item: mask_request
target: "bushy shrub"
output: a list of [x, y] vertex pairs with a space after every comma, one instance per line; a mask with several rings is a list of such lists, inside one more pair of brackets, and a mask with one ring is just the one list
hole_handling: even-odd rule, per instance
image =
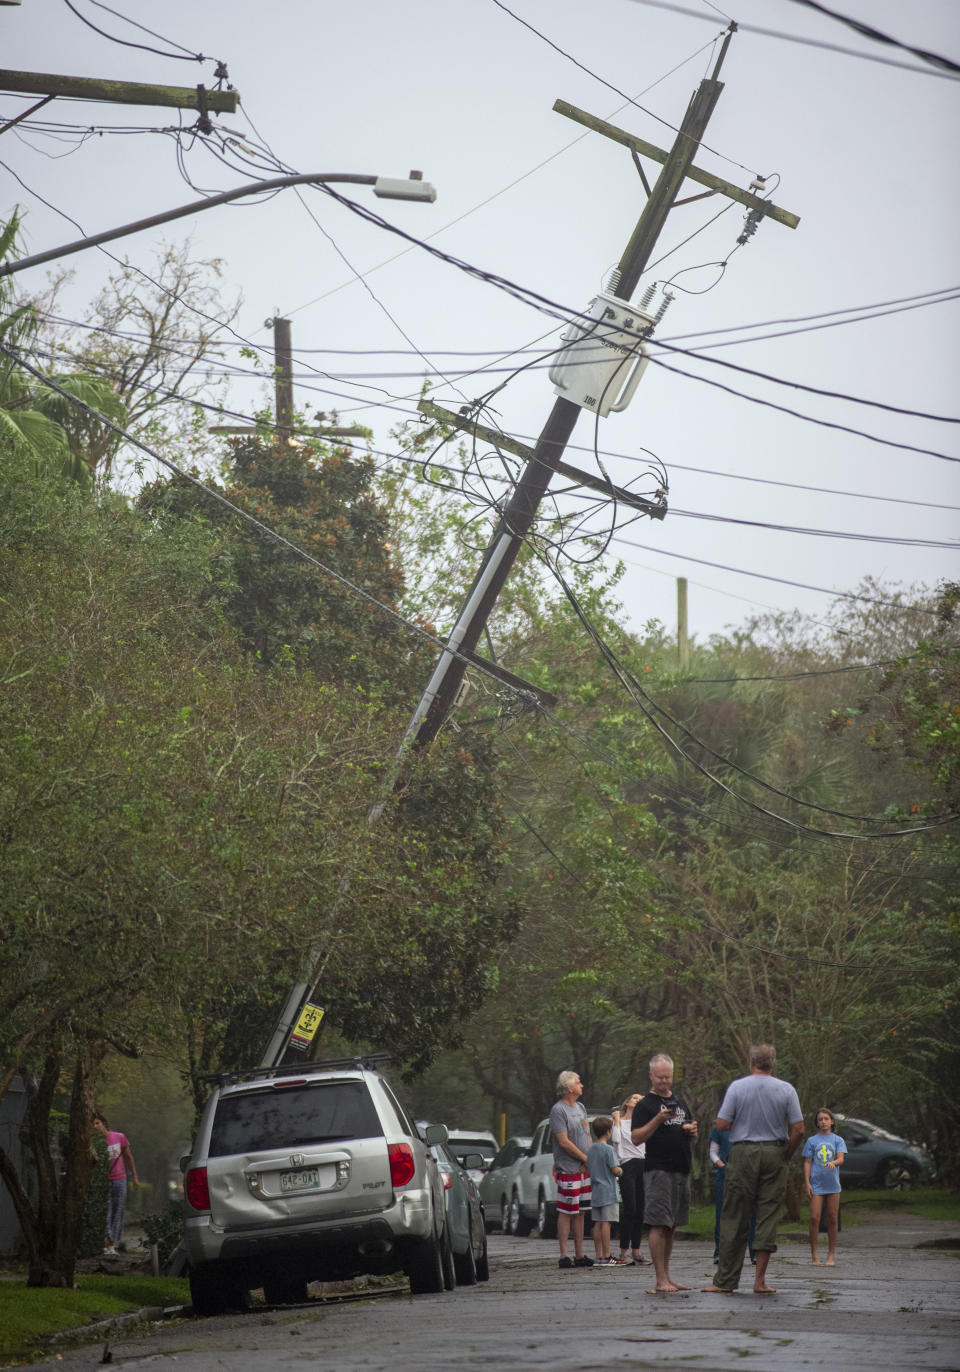
[[92, 1141], [96, 1162], [86, 1198], [80, 1241], [77, 1254], [78, 1258], [99, 1257], [103, 1252], [105, 1240], [109, 1192], [107, 1147], [103, 1136], [97, 1133]]
[[147, 1243], [157, 1245], [159, 1261], [161, 1268], [166, 1264], [183, 1235], [183, 1216], [182, 1201], [170, 1200], [162, 1211], [156, 1214], [144, 1217], [142, 1225]]

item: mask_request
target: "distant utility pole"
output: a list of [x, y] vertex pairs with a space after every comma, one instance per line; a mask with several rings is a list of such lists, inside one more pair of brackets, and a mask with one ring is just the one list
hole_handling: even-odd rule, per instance
[[677, 632], [678, 664], [681, 670], [685, 670], [689, 664], [688, 611], [687, 589], [688, 585], [686, 577], [678, 577], [677, 582]]
[[275, 400], [275, 419], [276, 425], [275, 444], [279, 449], [292, 435], [294, 424], [291, 327], [290, 320], [277, 316], [272, 319], [274, 346]]
[[[273, 327], [275, 398], [275, 447], [279, 448], [294, 436], [333, 438], [362, 437], [367, 431], [359, 425], [324, 427], [307, 430], [296, 428], [294, 419], [293, 355], [291, 321], [278, 317], [265, 320], [265, 327]], [[261, 432], [255, 425], [211, 425], [207, 432], [221, 435], [240, 436], [254, 436]]]
[[[583, 407], [606, 413], [595, 397], [583, 397], [576, 402], [559, 395], [498, 524], [439, 661], [410, 722], [401, 748], [425, 745], [436, 736], [455, 701], [466, 670], [463, 656], [473, 651], [534, 519]], [[670, 153], [642, 143], [643, 152], [664, 164], [613, 277], [609, 293], [615, 300], [628, 302], [645, 268], [685, 177], [694, 175], [693, 159], [724, 85], [716, 79], [736, 25], [730, 25], [711, 77], [701, 82], [690, 103]], [[799, 220], [765, 201], [711, 176], [709, 193], [719, 190], [750, 206], [754, 215], [770, 215], [794, 227]], [[602, 320], [614, 316], [619, 327], [636, 330], [639, 324], [622, 310], [608, 309], [597, 314], [594, 329], [599, 332]], [[587, 116], [580, 120], [621, 141], [641, 143]], [[470, 421], [431, 406], [429, 412], [461, 428], [474, 429]], [[568, 115], [573, 108], [558, 105]], [[697, 173], [696, 179], [703, 181], [705, 173]]]

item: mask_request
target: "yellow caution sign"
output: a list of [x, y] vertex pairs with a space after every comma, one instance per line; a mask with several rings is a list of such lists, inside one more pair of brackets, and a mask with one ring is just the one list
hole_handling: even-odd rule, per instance
[[303, 1008], [296, 1025], [291, 1033], [290, 1045], [304, 1052], [310, 1046], [320, 1027], [325, 1013], [325, 1009], [310, 1003], [306, 1003]]

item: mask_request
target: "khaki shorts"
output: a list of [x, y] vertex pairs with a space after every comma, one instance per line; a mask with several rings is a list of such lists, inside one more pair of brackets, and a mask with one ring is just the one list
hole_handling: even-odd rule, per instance
[[644, 1178], [644, 1223], [653, 1227], [675, 1228], [686, 1224], [689, 1219], [690, 1175], [657, 1170], [646, 1170]]

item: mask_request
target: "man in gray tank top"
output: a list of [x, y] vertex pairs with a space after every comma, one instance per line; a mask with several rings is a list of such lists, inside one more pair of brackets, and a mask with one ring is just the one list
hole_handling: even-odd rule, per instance
[[756, 1208], [756, 1230], [753, 1246], [756, 1254], [755, 1294], [772, 1294], [776, 1290], [765, 1283], [770, 1254], [776, 1250], [776, 1230], [783, 1203], [788, 1161], [803, 1140], [803, 1118], [796, 1090], [790, 1083], [772, 1076], [777, 1054], [771, 1044], [757, 1044], [750, 1049], [750, 1074], [729, 1084], [715, 1126], [720, 1131], [729, 1130], [732, 1145], [726, 1172], [724, 1199], [720, 1222], [719, 1259], [713, 1282], [703, 1291], [730, 1293], [737, 1288], [746, 1249], [751, 1212]]

